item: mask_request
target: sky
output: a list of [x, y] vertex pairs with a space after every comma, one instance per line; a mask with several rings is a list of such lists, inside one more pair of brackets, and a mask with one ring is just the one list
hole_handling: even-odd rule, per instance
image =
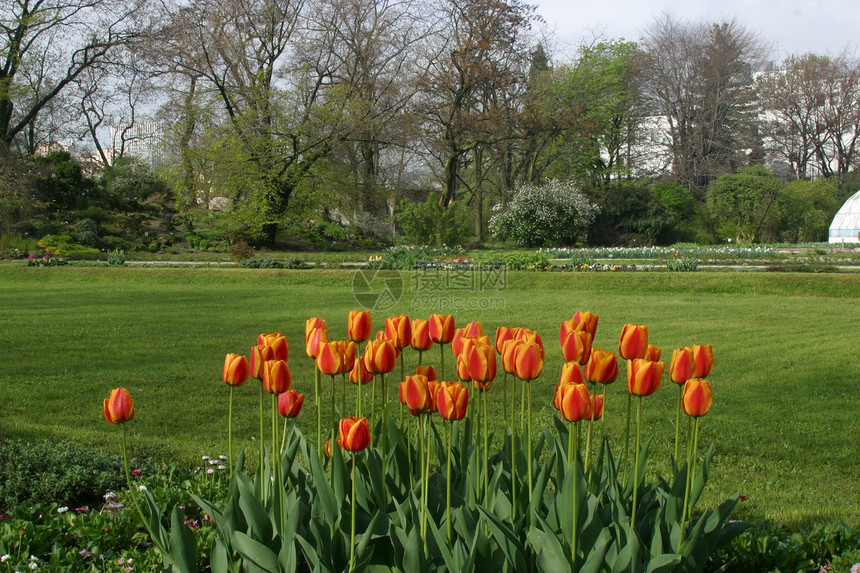
[[617, 0], [530, 0], [540, 14], [562, 42], [577, 45], [581, 40], [593, 38], [592, 29], [601, 32], [608, 39], [638, 40], [644, 27], [665, 11], [679, 19], [687, 19], [697, 22], [718, 22], [734, 18], [750, 31], [757, 33], [773, 46], [773, 60], [780, 61], [790, 54], [798, 55], [809, 52], [819, 55], [838, 55], [844, 48], [860, 51], [860, 0], [697, 0], [673, 1]]

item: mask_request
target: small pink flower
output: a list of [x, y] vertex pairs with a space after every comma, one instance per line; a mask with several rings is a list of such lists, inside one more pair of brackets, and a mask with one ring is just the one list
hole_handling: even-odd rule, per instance
[[142, 471], [140, 469], [136, 469], [131, 472], [131, 473], [133, 476], [137, 476], [141, 475]]

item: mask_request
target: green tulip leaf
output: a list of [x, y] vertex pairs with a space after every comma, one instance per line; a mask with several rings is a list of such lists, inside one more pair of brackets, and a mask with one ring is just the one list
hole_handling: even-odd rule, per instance
[[170, 554], [174, 561], [175, 566], [179, 569], [180, 573], [196, 573], [197, 569], [196, 562], [196, 545], [195, 540], [190, 530], [184, 523], [184, 513], [179, 507], [175, 507], [171, 516], [171, 528], [169, 540]]
[[270, 572], [274, 572], [278, 571], [278, 560], [277, 556], [270, 548], [241, 532], [235, 531], [232, 536], [232, 545], [245, 560], [247, 565], [255, 567], [261, 571]]

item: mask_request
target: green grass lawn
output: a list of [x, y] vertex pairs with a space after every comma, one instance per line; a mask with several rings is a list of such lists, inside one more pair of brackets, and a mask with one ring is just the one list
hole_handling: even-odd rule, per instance
[[[714, 407], [702, 424], [702, 445], [714, 445], [717, 453], [705, 502], [710, 506], [735, 493], [743, 494], [742, 516], [764, 516], [797, 525], [842, 518], [852, 525], [860, 525], [860, 350], [860, 274], [682, 273], [520, 273], [508, 273], [503, 283], [481, 288], [460, 276], [444, 291], [431, 291], [410, 273], [403, 273], [406, 290], [394, 308], [373, 313], [375, 329], [381, 328], [387, 316], [400, 313], [426, 318], [443, 304], [454, 305], [457, 324], [480, 319], [491, 336], [500, 325], [529, 327], [541, 333], [548, 349], [544, 375], [535, 385], [536, 425], [552, 426], [551, 394], [562, 364], [557, 341], [559, 322], [581, 309], [601, 315], [595, 346], [614, 351], [623, 323], [648, 324], [652, 343], [662, 348], [667, 362], [674, 347], [698, 343], [715, 345]], [[345, 338], [347, 311], [359, 307], [352, 293], [353, 272], [233, 269], [29, 268], [17, 263], [0, 265], [0, 347], [4, 363], [0, 373], [0, 435], [37, 440], [49, 438], [120, 450], [120, 433], [102, 418], [102, 401], [113, 387], [124, 386], [134, 395], [137, 414], [129, 437], [136, 453], [193, 464], [200, 455], [226, 453], [227, 387], [219, 381], [226, 352], [248, 353], [259, 332], [282, 331], [290, 342], [294, 387], [308, 394], [299, 425], [310, 438], [315, 432], [311, 361], [303, 354], [304, 319], [315, 315], [327, 319], [331, 338]], [[653, 436], [651, 472], [665, 471], [673, 444], [676, 387], [665, 379], [660, 392], [644, 401], [644, 429]], [[253, 379], [236, 393], [234, 439], [247, 450], [256, 450], [259, 386]], [[623, 438], [626, 399], [623, 378], [608, 388], [606, 421], [601, 426], [617, 450]], [[503, 392], [501, 377], [488, 396], [493, 409], [501, 410]], [[438, 348], [425, 354], [425, 362], [438, 363]], [[406, 352], [407, 368], [417, 363], [417, 353]], [[448, 373], [453, 362], [446, 348]], [[494, 417], [500, 431], [503, 417]]]

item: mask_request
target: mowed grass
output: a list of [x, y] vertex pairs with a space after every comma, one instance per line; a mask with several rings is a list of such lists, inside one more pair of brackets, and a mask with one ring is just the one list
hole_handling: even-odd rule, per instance
[[[614, 351], [623, 323], [648, 324], [652, 343], [662, 348], [667, 363], [673, 348], [698, 343], [714, 344], [714, 408], [702, 422], [701, 449], [714, 445], [716, 454], [705, 502], [711, 506], [732, 495], [743, 494], [740, 517], [763, 516], [795, 525], [838, 519], [860, 525], [860, 280], [859, 274], [679, 273], [520, 273], [508, 273], [502, 282], [481, 289], [480, 281], [451, 281], [446, 290], [432, 290], [412, 273], [403, 273], [405, 291], [395, 307], [373, 313], [375, 329], [382, 328], [386, 316], [402, 313], [425, 318], [434, 312], [453, 312], [460, 327], [470, 320], [481, 320], [491, 337], [500, 325], [528, 327], [542, 334], [548, 353], [543, 377], [534, 384], [535, 428], [553, 428], [551, 394], [562, 364], [557, 338], [560, 321], [587, 309], [601, 316], [594, 346]], [[315, 436], [312, 363], [304, 354], [304, 322], [311, 315], [327, 319], [331, 338], [345, 338], [347, 312], [358, 307], [352, 291], [354, 272], [233, 269], [29, 268], [18, 264], [0, 264], [0, 353], [0, 435], [35, 440], [64, 440], [120, 451], [120, 431], [103, 420], [102, 403], [112, 387], [125, 386], [135, 398], [136, 417], [129, 430], [134, 453], [192, 464], [202, 455], [226, 453], [227, 387], [219, 381], [226, 352], [248, 353], [258, 333], [280, 331], [289, 338], [294, 387], [308, 396], [298, 426], [312, 440]], [[643, 401], [643, 435], [652, 436], [650, 472], [666, 474], [674, 438], [674, 411], [678, 390], [666, 377], [660, 391]], [[233, 435], [239, 447], [255, 452], [259, 421], [259, 383], [253, 380], [236, 392]], [[605, 423], [599, 425], [597, 435], [607, 434], [616, 454], [623, 442], [626, 401], [623, 366], [621, 378], [608, 388]], [[488, 397], [497, 437], [506, 422], [502, 370]], [[439, 350], [435, 347], [424, 355], [424, 362], [439, 365]], [[417, 352], [406, 350], [407, 371], [417, 365]], [[330, 405], [329, 381], [324, 382], [323, 404]], [[446, 347], [446, 367], [451, 379], [453, 358]]]

